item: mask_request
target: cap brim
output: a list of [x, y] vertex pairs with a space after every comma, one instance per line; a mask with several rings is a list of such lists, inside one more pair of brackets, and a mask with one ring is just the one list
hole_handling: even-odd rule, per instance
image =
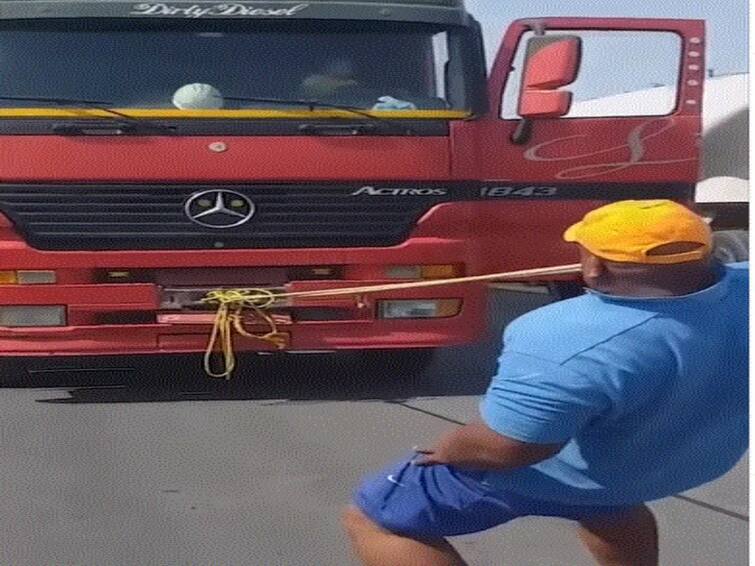
[[579, 229], [582, 225], [582, 222], [579, 222], [569, 227], [563, 234], [563, 239], [567, 242], [577, 242], [577, 233]]

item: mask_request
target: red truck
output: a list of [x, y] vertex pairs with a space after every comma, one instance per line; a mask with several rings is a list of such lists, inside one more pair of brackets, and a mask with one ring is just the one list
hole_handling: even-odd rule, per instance
[[[560, 240], [563, 229], [595, 206], [628, 198], [670, 198], [690, 203], [697, 178], [704, 74], [704, 25], [702, 21], [604, 18], [543, 18], [513, 22], [488, 73], [480, 26], [458, 0], [240, 2], [0, 1], [0, 11], [0, 359], [204, 352], [213, 311], [200, 300], [211, 289], [245, 287], [292, 291], [464, 276], [573, 263], [576, 251]], [[455, 285], [288, 304], [272, 310], [286, 335], [285, 352], [428, 349], [470, 343], [483, 336], [487, 323], [485, 285]], [[637, 115], [574, 115], [572, 90], [595, 75], [594, 61], [604, 60], [599, 72], [650, 69], [663, 47], [668, 51], [675, 97], [666, 108], [637, 109]], [[238, 351], [270, 350], [270, 344], [237, 336]], [[604, 45], [621, 45], [606, 68]], [[623, 40], [649, 41], [643, 50]]]

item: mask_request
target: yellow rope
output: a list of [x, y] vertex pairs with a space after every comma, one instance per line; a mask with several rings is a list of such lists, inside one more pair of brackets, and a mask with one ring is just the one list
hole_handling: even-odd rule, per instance
[[[282, 350], [286, 344], [286, 335], [280, 332], [273, 317], [264, 311], [283, 299], [300, 298], [328, 298], [340, 296], [354, 296], [359, 302], [364, 294], [418, 288], [500, 280], [519, 280], [529, 278], [576, 274], [581, 272], [581, 264], [567, 265], [448, 279], [430, 280], [356, 287], [278, 293], [265, 289], [250, 288], [246, 289], [215, 290], [208, 293], [200, 302], [218, 305], [207, 348], [204, 357], [204, 368], [208, 376], [215, 378], [230, 379], [236, 367], [236, 359], [233, 341], [234, 332], [245, 337], [262, 340]], [[248, 331], [244, 325], [244, 309], [251, 310], [255, 321], [265, 323], [270, 330], [264, 334], [256, 334]], [[218, 350], [223, 360], [220, 371], [213, 371], [213, 355]]]
[[[203, 298], [201, 302], [218, 305], [208, 346], [204, 358], [204, 369], [209, 377], [229, 379], [236, 367], [236, 359], [233, 344], [234, 329], [239, 335], [251, 338], [256, 338], [273, 344], [280, 349], [286, 345], [283, 336], [278, 330], [275, 320], [263, 310], [276, 302], [276, 295], [271, 291], [264, 289], [233, 289], [211, 291]], [[244, 327], [244, 308], [251, 309], [255, 317], [268, 325], [270, 332], [262, 335], [251, 333]], [[212, 367], [212, 356], [219, 343], [223, 362], [222, 371], [216, 373]]]

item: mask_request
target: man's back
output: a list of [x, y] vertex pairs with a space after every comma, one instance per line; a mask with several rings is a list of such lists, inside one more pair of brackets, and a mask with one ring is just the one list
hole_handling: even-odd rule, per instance
[[507, 330], [499, 375], [494, 378], [481, 410], [490, 428], [520, 441], [545, 444], [571, 440], [557, 456], [525, 469], [489, 473], [489, 483], [523, 494], [537, 493], [541, 499], [588, 505], [632, 504], [659, 498], [696, 486], [719, 476], [731, 468], [746, 450], [747, 433], [748, 265], [729, 265], [718, 284], [692, 295], [659, 299], [615, 297], [594, 293], [540, 309], [515, 321]]

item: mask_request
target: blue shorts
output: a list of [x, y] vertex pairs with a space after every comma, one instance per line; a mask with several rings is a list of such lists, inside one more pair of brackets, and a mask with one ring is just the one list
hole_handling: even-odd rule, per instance
[[371, 519], [386, 530], [413, 538], [433, 539], [480, 532], [523, 516], [545, 516], [560, 517], [577, 521], [605, 515], [614, 515], [626, 513], [632, 507], [570, 505], [539, 500], [493, 488], [485, 482], [487, 472], [464, 470], [447, 465], [415, 466], [410, 458], [365, 480], [355, 494], [354, 503]]

